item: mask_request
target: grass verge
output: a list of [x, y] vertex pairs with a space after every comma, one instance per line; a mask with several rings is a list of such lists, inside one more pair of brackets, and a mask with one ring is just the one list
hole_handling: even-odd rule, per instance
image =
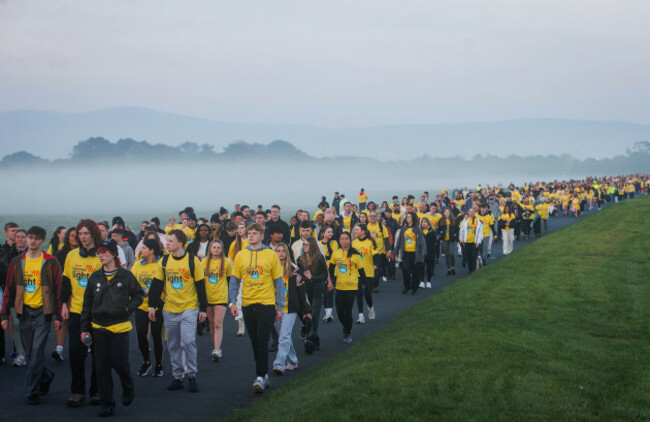
[[513, 420], [569, 420], [573, 421], [650, 420], [650, 218], [650, 196], [615, 205], [559, 231], [549, 235], [427, 298], [384, 328], [370, 335], [362, 342], [325, 363], [301, 374], [282, 388], [267, 395], [250, 408], [235, 411], [227, 421], [288, 421]]

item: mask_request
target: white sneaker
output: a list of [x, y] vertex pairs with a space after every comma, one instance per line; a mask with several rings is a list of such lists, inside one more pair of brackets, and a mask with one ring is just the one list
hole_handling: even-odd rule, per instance
[[365, 323], [365, 319], [363, 314], [361, 313], [360, 312], [359, 317], [357, 321], [357, 324], [363, 324]]
[[213, 350], [211, 354], [213, 361], [218, 362], [219, 362], [222, 357], [222, 353], [221, 349], [217, 349], [219, 350]]
[[18, 355], [14, 360], [13, 359], [12, 366], [17, 367], [23, 367], [27, 365], [26, 359], [24, 355], [20, 354], [22, 355]]
[[238, 327], [237, 336], [244, 336], [245, 330], [245, 325], [243, 319], [239, 319], [238, 322]]
[[374, 307], [370, 307], [368, 311], [369, 319], [370, 320], [374, 320], [375, 318], [375, 314]]
[[263, 394], [264, 390], [268, 388], [269, 384], [269, 383], [268, 373], [265, 377], [257, 377], [253, 385], [253, 389], [256, 394]]
[[432, 288], [432, 286], [430, 282], [426, 282], [426, 288]]
[[419, 288], [423, 288], [425, 287], [425, 283], [424, 282], [420, 282], [419, 287]]
[[387, 280], [386, 276], [382, 276], [381, 280], [383, 281], [381, 282], [387, 282]]

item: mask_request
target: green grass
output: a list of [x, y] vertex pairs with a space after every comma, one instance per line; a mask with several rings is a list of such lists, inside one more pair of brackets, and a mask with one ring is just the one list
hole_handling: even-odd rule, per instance
[[267, 395], [250, 408], [236, 411], [228, 421], [294, 421], [508, 420], [575, 421], [650, 420], [650, 218], [650, 197], [643, 197], [610, 207], [567, 228], [549, 235], [427, 298], [384, 328], [368, 336], [365, 340], [327, 362], [301, 374], [282, 388]]

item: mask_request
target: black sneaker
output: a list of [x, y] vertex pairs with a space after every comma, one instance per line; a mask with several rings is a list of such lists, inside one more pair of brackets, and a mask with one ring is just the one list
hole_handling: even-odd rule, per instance
[[99, 413], [98, 414], [99, 417], [109, 417], [114, 415], [114, 407], [112, 406], [102, 406], [102, 407]]
[[163, 370], [162, 365], [156, 365], [156, 366], [153, 373], [153, 377], [162, 377], [164, 374]]
[[147, 376], [150, 372], [152, 368], [152, 365], [150, 361], [144, 361], [142, 364], [140, 369], [138, 373], [138, 376], [143, 377]]
[[61, 363], [64, 361], [63, 354], [63, 353], [55, 349], [52, 353], [51, 355], [54, 360], [59, 363]]
[[313, 353], [315, 349], [315, 344], [309, 339], [307, 339], [304, 344], [305, 349], [305, 353], [309, 354], [313, 354]]
[[134, 391], [132, 388], [130, 391], [123, 393], [122, 404], [126, 407], [130, 405], [133, 401], [135, 396]]
[[102, 403], [101, 400], [99, 393], [96, 393], [91, 395], [90, 404], [93, 405], [99, 405]]
[[47, 395], [50, 389], [50, 387], [55, 375], [53, 372], [51, 377], [48, 381], [42, 382], [39, 385], [39, 393], [42, 397], [43, 396]]
[[189, 383], [188, 390], [191, 392], [198, 392], [198, 385], [195, 377], [191, 376], [188, 379], [188, 385]]
[[168, 390], [180, 390], [184, 388], [183, 381], [184, 380], [180, 379], [174, 378], [168, 387]]
[[31, 405], [38, 405], [42, 403], [42, 400], [38, 392], [33, 394], [31, 394], [27, 399], [28, 403]]

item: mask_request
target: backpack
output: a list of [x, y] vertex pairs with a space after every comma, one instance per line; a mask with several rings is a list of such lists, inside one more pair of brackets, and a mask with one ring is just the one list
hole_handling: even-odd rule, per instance
[[[195, 264], [194, 255], [188, 253], [188, 259], [189, 267], [192, 278], [193, 280], [194, 278], [195, 268]], [[166, 275], [166, 266], [169, 259], [170, 255], [164, 255], [162, 259], [162, 265], [163, 271]]]

